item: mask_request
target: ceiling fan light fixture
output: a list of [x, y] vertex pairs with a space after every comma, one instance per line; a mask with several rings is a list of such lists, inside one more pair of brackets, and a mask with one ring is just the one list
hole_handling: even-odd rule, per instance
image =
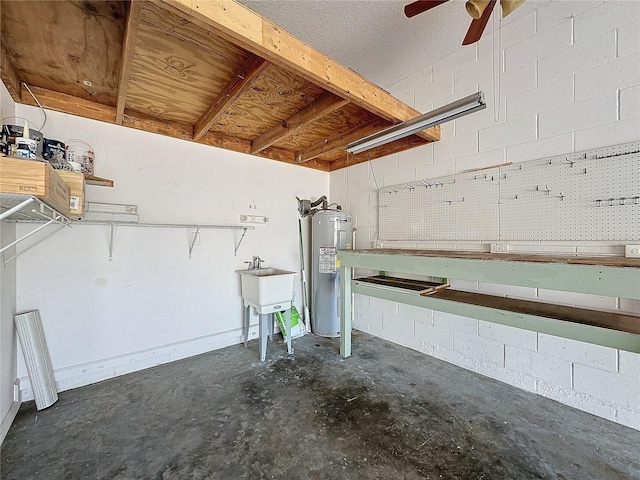
[[472, 18], [477, 20], [481, 17], [484, 10], [490, 2], [490, 0], [468, 0], [465, 5], [466, 11]]
[[502, 18], [506, 17], [508, 15], [521, 5], [524, 1], [525, 0], [500, 0], [502, 11]]
[[453, 120], [479, 110], [486, 108], [486, 104], [483, 92], [477, 92], [454, 102], [401, 123], [392, 126], [386, 129], [363, 138], [347, 145], [346, 151], [353, 154], [357, 154], [386, 144], [406, 137], [424, 130], [431, 127]]

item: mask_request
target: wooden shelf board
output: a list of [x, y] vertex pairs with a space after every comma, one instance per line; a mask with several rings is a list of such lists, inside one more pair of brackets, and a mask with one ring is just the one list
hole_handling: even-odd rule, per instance
[[114, 185], [114, 181], [112, 180], [94, 176], [90, 175], [85, 175], [85, 181], [87, 185], [92, 185], [108, 187], [113, 187]]

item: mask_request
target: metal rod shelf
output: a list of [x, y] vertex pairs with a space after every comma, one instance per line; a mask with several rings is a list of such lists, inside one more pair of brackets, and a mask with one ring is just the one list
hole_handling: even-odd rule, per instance
[[191, 259], [196, 240], [200, 230], [208, 229], [231, 230], [242, 230], [243, 234], [237, 244], [234, 244], [234, 255], [236, 255], [239, 247], [243, 240], [247, 230], [255, 230], [255, 227], [251, 226], [226, 225], [214, 224], [178, 223], [160, 223], [127, 221], [91, 220], [81, 220], [72, 222], [75, 225], [98, 225], [109, 226], [110, 230], [109, 239], [109, 251], [108, 260], [113, 262], [114, 233], [115, 227], [119, 226], [126, 227], [168, 228], [196, 229], [188, 246], [188, 250], [189, 258]]
[[0, 221], [25, 222], [41, 224], [29, 232], [17, 238], [12, 242], [6, 245], [0, 247], [0, 254], [2, 254], [4, 264], [6, 264], [61, 229], [51, 231], [34, 243], [5, 260], [4, 258], [4, 252], [12, 247], [16, 246], [24, 240], [41, 231], [45, 230], [47, 226], [55, 224], [62, 226], [70, 226], [70, 219], [36, 197], [31, 195], [7, 193], [0, 193]]
[[206, 229], [217, 229], [240, 230], [255, 230], [255, 227], [251, 226], [229, 225], [185, 223], [186, 224], [162, 223], [130, 222], [123, 221], [83, 220], [73, 221], [73, 225], [106, 225], [139, 227], [162, 228], [183, 228]]
[[[48, 226], [54, 224], [65, 226], [93, 225], [110, 227], [109, 246], [109, 260], [113, 261], [114, 231], [116, 227], [176, 228], [185, 229], [194, 229], [195, 233], [189, 244], [189, 258], [191, 258], [199, 231], [208, 229], [229, 230], [239, 230], [243, 232], [236, 245], [234, 241], [234, 254], [236, 254], [245, 235], [248, 230], [255, 230], [255, 226], [212, 224], [143, 222], [119, 220], [71, 220], [43, 202], [36, 197], [29, 195], [0, 193], [0, 221], [8, 221], [18, 223], [28, 223], [39, 224], [34, 229], [12, 242], [0, 248], [0, 254], [35, 234], [43, 230]], [[44, 237], [7, 259], [3, 257], [5, 265], [20, 255], [61, 229], [57, 229], [50, 232]]]

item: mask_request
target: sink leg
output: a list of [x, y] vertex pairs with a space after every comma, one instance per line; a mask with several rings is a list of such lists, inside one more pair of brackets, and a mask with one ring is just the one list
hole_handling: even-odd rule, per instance
[[287, 347], [288, 353], [291, 354], [293, 353], [292, 345], [291, 330], [291, 315], [292, 311], [290, 307], [286, 312], [286, 329]]
[[246, 306], [245, 308], [244, 306], [244, 348], [247, 348], [248, 344], [249, 329], [250, 323], [250, 311], [251, 307], [250, 306]]
[[275, 315], [276, 314], [272, 313], [270, 315], [269, 313], [268, 323], [269, 321], [268, 327], [269, 325], [269, 340], [273, 342], [274, 328]]
[[259, 314], [259, 331], [260, 353], [260, 362], [264, 362], [266, 358], [267, 336], [267, 330], [266, 332], [267, 325], [265, 325], [266, 319], [264, 314]]

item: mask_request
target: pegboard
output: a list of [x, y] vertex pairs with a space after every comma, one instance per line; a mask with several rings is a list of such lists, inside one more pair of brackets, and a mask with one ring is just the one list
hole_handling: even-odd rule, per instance
[[640, 239], [640, 142], [636, 142], [579, 153], [553, 157], [427, 180], [423, 180], [381, 188], [378, 192], [379, 208], [379, 236], [381, 240], [418, 241], [444, 240], [571, 241], [627, 241]]

